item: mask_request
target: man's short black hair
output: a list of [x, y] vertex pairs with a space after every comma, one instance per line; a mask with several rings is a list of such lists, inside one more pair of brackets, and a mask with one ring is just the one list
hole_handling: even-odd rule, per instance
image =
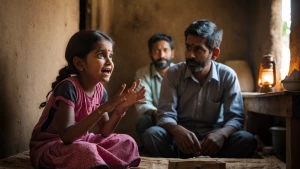
[[223, 30], [218, 28], [217, 27], [214, 23], [203, 19], [195, 21], [193, 23], [188, 26], [184, 33], [186, 40], [188, 35], [199, 36], [208, 40], [206, 44], [210, 51], [211, 51], [215, 48], [220, 46], [222, 40]]
[[148, 41], [148, 46], [149, 52], [151, 52], [153, 48], [153, 46], [157, 41], [164, 40], [168, 42], [170, 46], [170, 47], [173, 51], [174, 45], [174, 43], [171, 37], [170, 36], [163, 33], [156, 33], [158, 34], [154, 34]]

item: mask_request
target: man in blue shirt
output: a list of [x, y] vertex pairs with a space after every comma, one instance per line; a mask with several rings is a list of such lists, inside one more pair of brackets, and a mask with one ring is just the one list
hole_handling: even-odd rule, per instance
[[199, 20], [192, 23], [185, 31], [185, 44], [186, 48], [185, 52], [186, 62], [179, 63], [171, 67], [167, 72], [162, 82], [157, 115], [157, 125], [147, 129], [143, 135], [145, 147], [152, 157], [176, 157], [185, 158], [199, 156], [206, 156], [227, 158], [231, 157], [236, 158], [243, 158], [251, 156], [254, 152], [256, 147], [256, 142], [252, 134], [242, 130], [242, 126], [244, 118], [244, 110], [242, 97], [239, 84], [236, 73], [230, 68], [220, 63], [215, 62], [220, 52], [220, 44], [222, 40], [222, 30], [217, 28], [215, 24], [206, 20]]
[[144, 104], [136, 104], [135, 106], [139, 116], [136, 123], [136, 130], [142, 145], [144, 141], [142, 135], [146, 129], [152, 126], [156, 125], [157, 108], [160, 91], [162, 79], [169, 67], [173, 65], [172, 61], [174, 57], [174, 42], [170, 36], [163, 33], [157, 33], [152, 36], [148, 41], [149, 56], [152, 61], [152, 63], [137, 70], [135, 78], [141, 80], [141, 84], [138, 88], [145, 86], [146, 91], [144, 100], [148, 103]]

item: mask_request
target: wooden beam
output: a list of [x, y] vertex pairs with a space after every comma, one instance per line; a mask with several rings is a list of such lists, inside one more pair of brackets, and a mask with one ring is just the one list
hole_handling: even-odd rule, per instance
[[169, 164], [168, 169], [226, 169], [226, 163], [218, 161], [206, 161], [192, 160], [186, 159], [188, 160], [169, 160]]
[[[224, 164], [226, 169], [282, 169], [273, 161], [268, 160], [261, 158], [254, 159], [236, 158], [195, 158], [187, 159], [165, 158], [158, 158], [142, 157], [142, 159], [141, 163], [139, 167], [134, 169], [193, 169], [197, 169], [197, 165], [201, 165], [201, 169], [204, 167], [208, 167], [205, 169], [219, 169], [215, 167], [223, 168]], [[214, 167], [216, 168], [211, 168]]]
[[287, 118], [286, 121], [286, 136], [287, 134], [286, 141], [286, 160], [287, 168], [290, 169], [299, 169], [300, 167], [300, 160], [299, 162], [300, 156], [300, 138], [298, 137], [296, 137], [300, 135], [300, 118]]
[[245, 108], [247, 111], [256, 112], [263, 114], [276, 116], [287, 117], [292, 117], [293, 114], [292, 111], [291, 107], [292, 103], [292, 97], [288, 96], [273, 96], [271, 97], [254, 97], [245, 99], [244, 102]]
[[268, 161], [275, 164], [276, 165], [281, 169], [286, 169], [286, 164], [273, 155], [264, 155], [263, 153], [259, 153], [260, 157], [261, 156]]

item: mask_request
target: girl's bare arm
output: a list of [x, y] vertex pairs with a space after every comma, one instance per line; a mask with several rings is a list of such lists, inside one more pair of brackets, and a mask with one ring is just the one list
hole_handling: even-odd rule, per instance
[[[114, 110], [109, 120], [105, 122], [104, 122], [104, 118], [98, 122], [100, 123], [100, 122], [104, 123], [100, 131], [101, 131], [102, 136], [106, 137], [113, 133], [117, 126], [121, 118], [120, 114], [124, 114], [125, 111], [131, 106], [135, 104], [145, 104], [145, 102], [140, 100], [144, 98], [145, 90], [145, 89], [143, 86], [139, 91], [135, 91], [136, 87], [140, 84], [140, 80], [137, 80], [139, 81], [133, 83], [131, 87], [124, 93], [123, 94], [126, 99], [127, 100], [117, 106]], [[98, 124], [98, 126], [101, 126], [101, 124]]]
[[75, 117], [74, 108], [71, 106], [62, 101], [60, 101], [59, 100], [57, 113], [58, 119], [59, 134], [62, 141], [66, 144], [70, 144], [74, 141], [79, 138], [92, 128], [97, 122], [101, 119], [105, 112], [100, 109], [97, 109], [88, 116], [79, 122], [75, 124]]

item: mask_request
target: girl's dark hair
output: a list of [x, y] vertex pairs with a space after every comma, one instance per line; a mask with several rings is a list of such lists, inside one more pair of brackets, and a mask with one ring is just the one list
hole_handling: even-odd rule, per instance
[[95, 48], [99, 41], [101, 41], [105, 40], [111, 42], [112, 44], [114, 43], [112, 39], [109, 36], [102, 32], [98, 31], [87, 30], [83, 30], [74, 34], [70, 39], [67, 45], [65, 53], [65, 58], [68, 64], [59, 70], [59, 74], [56, 78], [56, 81], [53, 82], [51, 86], [53, 88], [48, 93], [46, 96], [46, 101], [42, 103], [41, 103], [39, 107], [41, 108], [45, 107], [45, 106], [47, 102], [48, 96], [61, 81], [71, 76], [71, 74], [78, 74], [78, 70], [76, 68], [73, 63], [73, 58], [76, 56], [80, 58], [85, 59], [89, 52], [90, 53]]

